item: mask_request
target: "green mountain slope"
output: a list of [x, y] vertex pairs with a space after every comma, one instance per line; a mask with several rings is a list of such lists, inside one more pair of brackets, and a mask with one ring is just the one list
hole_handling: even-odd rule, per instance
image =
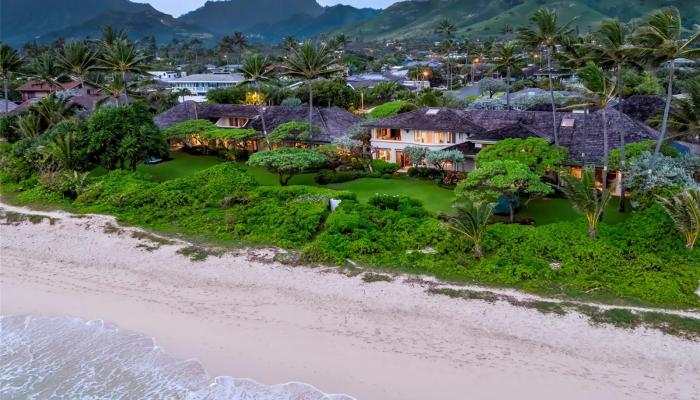
[[287, 19], [271, 24], [269, 23], [257, 25], [246, 30], [246, 32], [260, 38], [266, 42], [271, 43], [278, 42], [287, 36], [292, 36], [298, 38], [303, 38], [312, 37], [322, 33], [344, 28], [360, 23], [378, 15], [380, 11], [375, 9], [368, 8], [358, 9], [350, 6], [342, 5], [337, 5], [330, 7], [326, 7], [321, 15], [314, 18], [307, 15], [296, 15]]
[[424, 1], [405, 1], [394, 4], [372, 19], [344, 31], [351, 36], [372, 39], [410, 38], [435, 36], [434, 30], [440, 20], [448, 17], [458, 28], [458, 35], [484, 37], [495, 35], [506, 25], [515, 27], [527, 24], [527, 17], [537, 9], [545, 6], [556, 9], [560, 14], [562, 21], [567, 21], [576, 17], [573, 26], [581, 32], [588, 31], [603, 18], [616, 17], [624, 21], [642, 17], [651, 10], [666, 6], [674, 6], [679, 8], [684, 18], [684, 23], [689, 29], [694, 24], [700, 23], [700, 1], [677, 0], [499, 0], [428, 0]]

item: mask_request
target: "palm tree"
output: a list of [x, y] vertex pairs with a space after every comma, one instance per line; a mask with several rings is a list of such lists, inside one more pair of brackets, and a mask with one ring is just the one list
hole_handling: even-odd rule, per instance
[[457, 47], [456, 43], [453, 41], [451, 39], [455, 32], [456, 28], [454, 24], [448, 19], [442, 19], [439, 23], [436, 29], [436, 32], [443, 35], [445, 40], [441, 45], [443, 52], [445, 52], [447, 57], [446, 64], [448, 71], [448, 89], [451, 89], [452, 85], [451, 78], [452, 73], [451, 66], [450, 53], [456, 49]]
[[313, 117], [313, 91], [312, 86], [314, 79], [330, 76], [341, 69], [333, 66], [334, 62], [331, 51], [327, 46], [321, 45], [317, 47], [308, 39], [300, 47], [293, 49], [282, 66], [286, 75], [304, 80], [308, 88], [309, 94], [309, 112], [308, 116], [309, 132], [309, 139], [312, 135]]
[[696, 189], [688, 189], [683, 192], [669, 199], [658, 196], [658, 201], [671, 218], [679, 231], [686, 238], [686, 248], [692, 252], [695, 243], [700, 235], [700, 190]]
[[58, 164], [63, 169], [74, 170], [79, 166], [75, 163], [77, 148], [76, 150], [77, 139], [77, 135], [74, 131], [69, 133], [56, 135], [48, 145], [44, 146], [40, 150], [44, 157]]
[[600, 194], [595, 186], [595, 175], [592, 169], [588, 168], [584, 170], [581, 180], [569, 175], [563, 176], [564, 183], [561, 187], [562, 191], [571, 202], [575, 210], [584, 215], [588, 223], [588, 231], [589, 237], [594, 238], [597, 236], [597, 227], [607, 204], [611, 196], [611, 191], [604, 191]]
[[[620, 113], [624, 113], [623, 102], [623, 76], [622, 71], [623, 67], [639, 57], [639, 50], [630, 44], [625, 25], [615, 19], [608, 19], [603, 21], [596, 34], [596, 45], [590, 47], [591, 57], [593, 60], [604, 68], [609, 69], [614, 69], [616, 74], [617, 97], [618, 101], [618, 109]], [[620, 194], [619, 210], [624, 213], [625, 207], [625, 197], [624, 176], [620, 175], [618, 183], [621, 195]], [[625, 166], [625, 140], [624, 133], [621, 129], [619, 133], [620, 149], [620, 166]]]
[[548, 78], [551, 103], [553, 127], [553, 136], [555, 145], [559, 145], [557, 118], [556, 115], [556, 106], [554, 97], [552, 67], [552, 58], [558, 44], [561, 43], [563, 37], [570, 35], [573, 32], [570, 26], [573, 20], [563, 25], [559, 26], [558, 14], [553, 10], [546, 8], [541, 8], [534, 13], [529, 17], [529, 21], [534, 25], [532, 28], [523, 27], [518, 29], [519, 40], [526, 46], [534, 49], [539, 47], [543, 48], [547, 61]]
[[[675, 106], [671, 111], [669, 118], [669, 128], [675, 133], [674, 137], [680, 137], [684, 140], [700, 143], [700, 81], [690, 79], [685, 84], [685, 91], [686, 97], [675, 101]], [[660, 123], [659, 118], [655, 117], [649, 120], [653, 126]]]
[[5, 114], [7, 114], [9, 110], [8, 82], [10, 75], [19, 71], [23, 64], [24, 60], [15, 49], [5, 44], [0, 44], [0, 75], [3, 79], [3, 84], [5, 104]]
[[41, 126], [41, 118], [37, 115], [33, 113], [26, 113], [17, 117], [16, 125], [16, 129], [20, 136], [27, 139], [35, 139], [39, 137], [42, 131]]
[[285, 37], [283, 41], [283, 46], [287, 52], [289, 52], [296, 47], [297, 47], [298, 43], [297, 39], [290, 35], [290, 36]]
[[231, 38], [231, 46], [235, 48], [237, 47], [239, 51], [239, 55], [242, 55], [244, 50], [248, 47], [248, 39], [246, 35], [245, 35], [241, 32], [234, 32], [233, 36]]
[[[273, 78], [274, 72], [274, 68], [268, 59], [258, 54], [254, 54], [249, 56], [245, 59], [240, 71], [244, 75], [245, 79], [241, 84], [254, 84], [256, 92], [261, 93], [261, 84], [266, 82]], [[264, 101], [261, 94], [259, 105], [259, 114], [262, 124], [263, 134], [267, 144], [268, 150], [272, 149], [268, 136], [264, 110]]]
[[50, 95], [42, 98], [30, 107], [30, 111], [41, 119], [46, 129], [50, 129], [57, 124], [71, 116], [72, 112], [73, 112], [68, 102], [68, 98], [62, 97], [60, 98], [55, 95]]
[[486, 228], [493, 211], [494, 205], [486, 203], [468, 203], [455, 206], [456, 211], [456, 215], [449, 218], [449, 228], [455, 233], [463, 237], [473, 244], [474, 255], [477, 260], [481, 259], [483, 255], [481, 244], [486, 233]]
[[458, 49], [459, 47], [456, 41], [452, 39], [448, 38], [441, 43], [440, 47], [440, 51], [445, 54], [446, 58], [446, 63], [448, 75], [448, 89], [452, 90], [452, 72], [450, 54], [454, 51]]
[[118, 39], [111, 44], [104, 47], [102, 58], [102, 68], [120, 74], [124, 90], [125, 101], [128, 103], [128, 96], [127, 89], [128, 85], [127, 74], [132, 73], [144, 73], [146, 70], [146, 59], [136, 48], [134, 44], [124, 39]]
[[507, 109], [510, 109], [510, 96], [511, 74], [513, 69], [521, 68], [524, 63], [524, 58], [518, 54], [517, 46], [514, 41], [509, 41], [504, 43], [499, 43], [495, 45], [492, 53], [493, 57], [494, 66], [493, 70], [504, 71], [506, 72], [506, 105]]
[[644, 25], [639, 28], [636, 37], [643, 49], [648, 55], [648, 59], [657, 64], [668, 63], [669, 72], [667, 93], [660, 133], [649, 166], [648, 175], [651, 175], [667, 133], [668, 121], [673, 93], [673, 83], [675, 72], [675, 58], [695, 58], [700, 57], [700, 49], [693, 45], [700, 40], [700, 30], [691, 35], [687, 40], [682, 39], [683, 31], [681, 16], [677, 8], [668, 8], [654, 11]]
[[607, 124], [607, 109], [610, 102], [615, 96], [616, 88], [617, 85], [609, 73], [598, 66], [594, 63], [589, 61], [585, 66], [577, 72], [583, 83], [594, 106], [601, 110], [603, 123], [603, 152], [604, 156], [603, 161], [602, 186], [603, 191], [607, 191], [607, 177], [609, 162], [609, 142]]
[[342, 50], [348, 45], [349, 41], [349, 40], [346, 35], [341, 33], [333, 37], [331, 41], [331, 46], [329, 46], [338, 50]]
[[454, 23], [452, 23], [449, 19], [445, 18], [440, 21], [436, 29], [436, 32], [446, 37], [452, 37], [456, 31], [456, 27]]
[[57, 76], [61, 74], [61, 70], [55, 61], [55, 57], [52, 52], [46, 51], [37, 56], [30, 65], [29, 70], [30, 76], [41, 84], [47, 84], [50, 88], [51, 92], [58, 88], [61, 88], [60, 84], [56, 81]]
[[97, 55], [83, 42], [73, 41], [65, 44], [57, 56], [59, 67], [64, 71], [77, 77], [80, 83], [80, 89], [83, 89], [85, 73], [95, 68], [97, 61]]
[[127, 31], [122, 29], [116, 30], [111, 26], [108, 26], [102, 29], [102, 43], [108, 46], [110, 46], [118, 40], [127, 40], [128, 36]]

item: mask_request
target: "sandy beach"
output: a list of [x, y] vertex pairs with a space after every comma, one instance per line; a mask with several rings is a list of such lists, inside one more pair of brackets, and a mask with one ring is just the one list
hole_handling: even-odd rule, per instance
[[150, 335], [169, 353], [184, 359], [198, 359], [212, 375], [228, 375], [273, 384], [295, 381], [310, 383], [326, 393], [345, 393], [359, 399], [539, 399], [700, 399], [700, 344], [647, 329], [626, 330], [609, 326], [593, 326], [580, 314], [552, 315], [500, 302], [469, 301], [429, 294], [423, 285], [407, 282], [405, 277], [397, 277], [391, 282], [363, 282], [360, 276], [348, 277], [329, 267], [293, 267], [271, 262], [271, 250], [243, 250], [194, 262], [176, 252], [187, 243], [157, 244], [150, 239], [133, 237], [134, 228], [106, 229], [117, 225], [112, 218], [100, 216], [75, 217], [54, 212], [54, 222], [0, 224], [0, 314], [65, 315], [109, 321], [125, 329]]

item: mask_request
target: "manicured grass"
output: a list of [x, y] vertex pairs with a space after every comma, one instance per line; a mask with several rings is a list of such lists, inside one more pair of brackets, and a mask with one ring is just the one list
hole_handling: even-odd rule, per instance
[[[516, 214], [516, 218], [520, 220], [525, 219], [531, 219], [535, 221], [536, 225], [541, 225], [571, 220], [583, 217], [575, 211], [571, 204], [567, 199], [557, 198], [543, 198], [541, 199], [536, 199], [521, 207]], [[613, 224], [621, 222], [631, 215], [629, 212], [625, 213], [618, 213], [618, 207], [619, 201], [616, 197], [609, 202], [604, 215], [604, 222]]]
[[[293, 177], [289, 184], [296, 185], [319, 186], [339, 190], [346, 190], [355, 193], [360, 201], [365, 202], [375, 194], [404, 195], [420, 200], [428, 211], [435, 213], [452, 213], [453, 191], [439, 186], [432, 181], [413, 178], [403, 175], [389, 179], [375, 178], [364, 178], [342, 183], [320, 186], [314, 180], [315, 173], [305, 173]], [[154, 165], [139, 164], [137, 170], [148, 174], [158, 181], [163, 181], [190, 176], [196, 172], [224, 161], [214, 156], [193, 155], [179, 151], [171, 153], [172, 160]], [[517, 220], [532, 219], [538, 225], [553, 223], [581, 218], [566, 199], [556, 198], [535, 199], [519, 209], [516, 215]], [[279, 185], [278, 176], [260, 167], [251, 167], [243, 163], [237, 163], [261, 185], [272, 186]], [[610, 202], [605, 215], [605, 223], [619, 223], [631, 215], [617, 212], [618, 199], [614, 198]], [[94, 170], [93, 176], [103, 175], [104, 171]]]
[[138, 171], [151, 175], [155, 180], [160, 182], [190, 176], [199, 171], [214, 166], [224, 161], [219, 158], [212, 156], [193, 155], [179, 151], [169, 153], [173, 159], [157, 164], [151, 165], [141, 164], [136, 167]]
[[327, 185], [331, 188], [350, 191], [356, 194], [358, 199], [364, 202], [376, 194], [401, 195], [409, 196], [422, 202], [426, 209], [436, 214], [440, 212], [450, 213], [452, 210], [451, 204], [454, 199], [454, 194], [452, 190], [447, 189], [437, 186], [434, 182], [427, 180], [422, 180], [404, 176], [400, 176], [391, 179], [373, 178], [364, 178], [342, 183]]

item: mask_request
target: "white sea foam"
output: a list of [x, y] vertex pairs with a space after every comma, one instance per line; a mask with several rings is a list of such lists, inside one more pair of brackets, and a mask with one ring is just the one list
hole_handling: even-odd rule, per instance
[[158, 346], [152, 338], [135, 333], [121, 330], [114, 325], [98, 321], [85, 321], [75, 318], [61, 317], [0, 316], [0, 396], [3, 400], [18, 399], [140, 399], [237, 400], [353, 400], [349, 395], [327, 395], [310, 385], [294, 382], [271, 386], [258, 383], [252, 380], [229, 377], [211, 378], [199, 362], [192, 360], [181, 360], [171, 356]]

